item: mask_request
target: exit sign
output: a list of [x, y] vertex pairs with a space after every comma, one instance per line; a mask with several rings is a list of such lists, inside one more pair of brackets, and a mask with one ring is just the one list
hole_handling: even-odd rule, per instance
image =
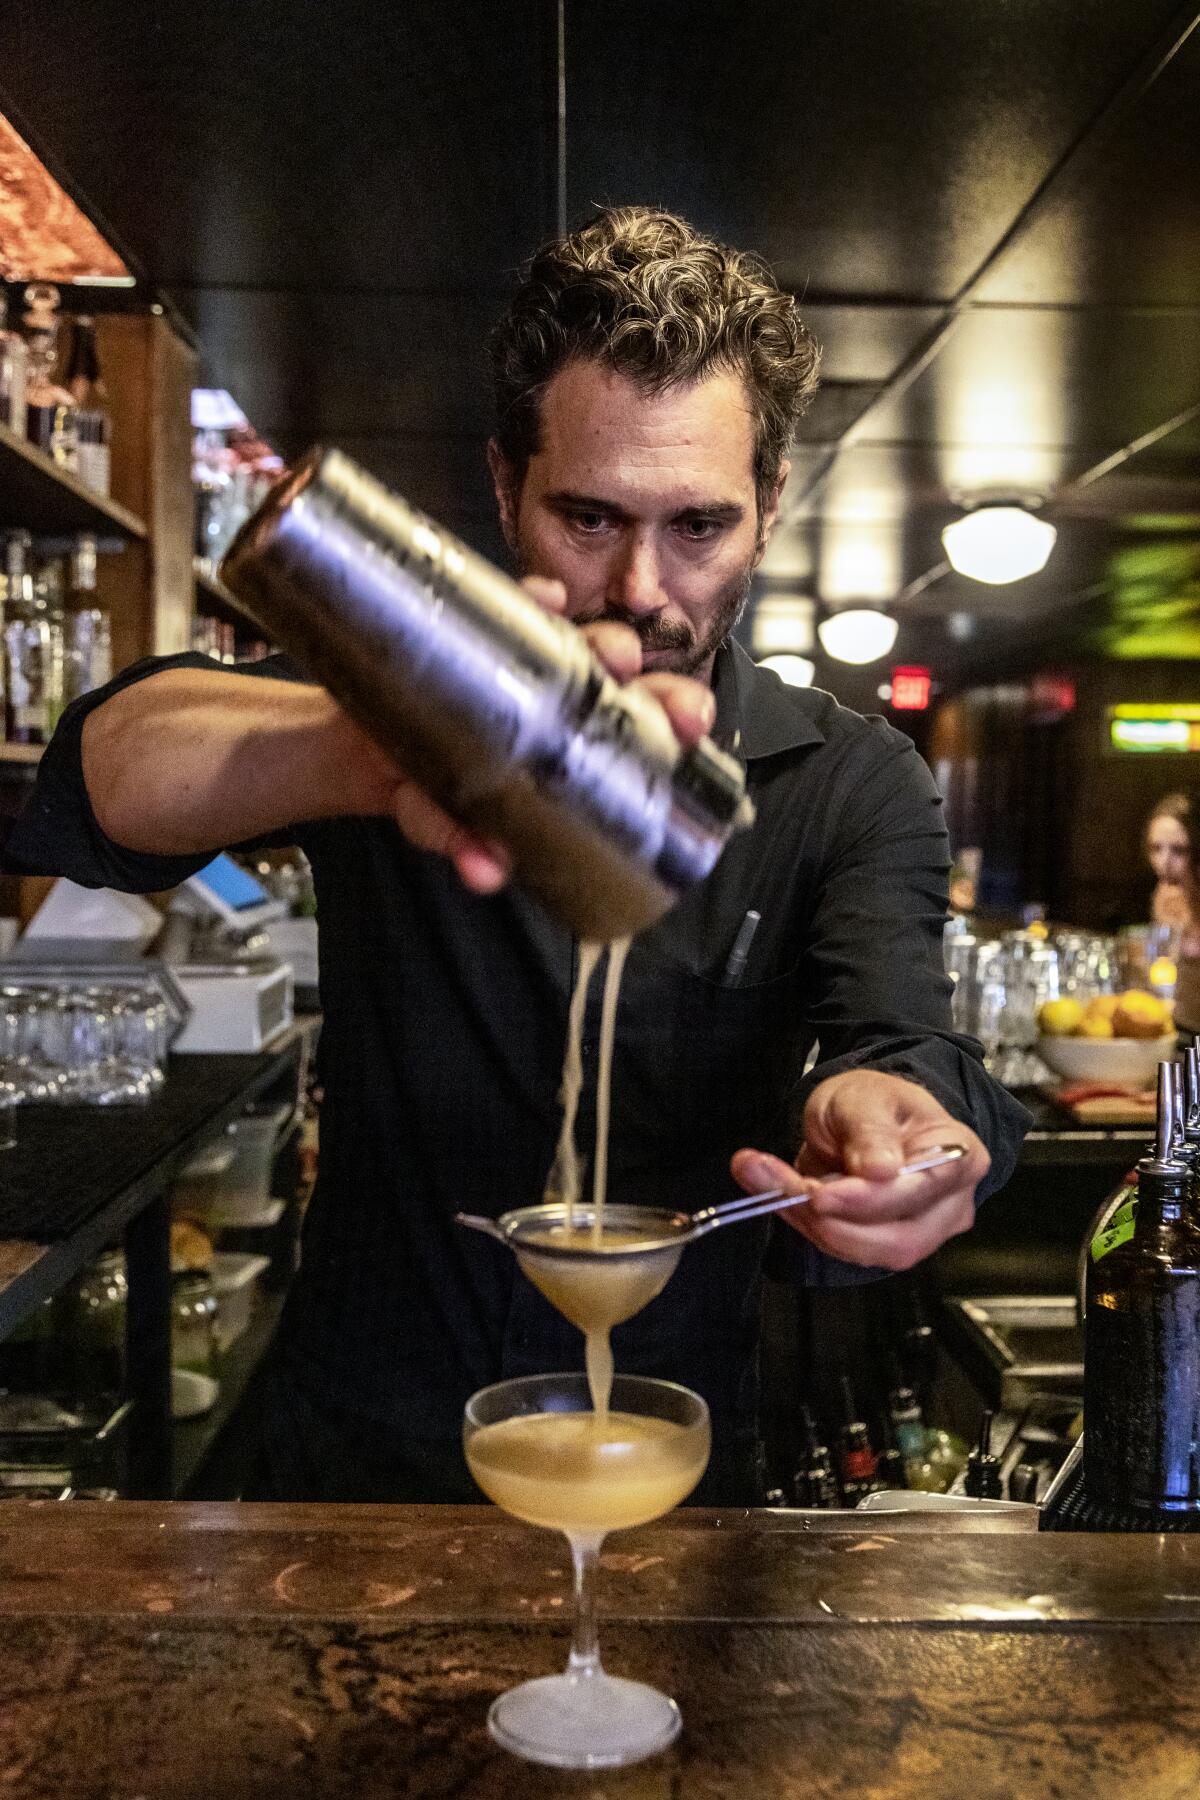
[[929, 669], [918, 666], [900, 666], [893, 669], [892, 676], [890, 704], [894, 710], [921, 711], [928, 709], [931, 686], [931, 674]]

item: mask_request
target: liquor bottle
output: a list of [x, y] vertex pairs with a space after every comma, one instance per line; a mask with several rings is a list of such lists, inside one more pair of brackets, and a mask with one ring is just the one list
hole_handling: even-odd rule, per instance
[[878, 1465], [866, 1422], [858, 1417], [849, 1377], [842, 1376], [841, 1381], [845, 1418], [840, 1435], [839, 1450], [839, 1474], [843, 1505], [852, 1508], [868, 1495], [879, 1490]]
[[1088, 1273], [1084, 1376], [1084, 1485], [1089, 1498], [1116, 1507], [1155, 1511], [1200, 1511], [1200, 1233], [1189, 1214], [1190, 1169], [1171, 1153], [1177, 1065], [1160, 1063], [1157, 1145], [1138, 1165], [1135, 1215], [1093, 1242]]
[[897, 1443], [893, 1423], [885, 1411], [879, 1418], [879, 1431], [880, 1449], [877, 1473], [880, 1486], [887, 1491], [903, 1490], [908, 1487], [907, 1462]]
[[28, 532], [11, 531], [3, 539], [4, 602], [2, 611], [5, 714], [5, 736], [8, 742], [34, 745], [47, 743], [50, 733], [50, 715], [46, 692], [46, 678], [51, 662], [50, 630], [44, 605], [38, 606], [29, 562], [31, 542]]
[[7, 328], [7, 295], [0, 285], [0, 422], [20, 437], [25, 437], [26, 424], [27, 349], [23, 337]]
[[931, 1435], [915, 1390], [907, 1382], [897, 1359], [893, 1361], [893, 1385], [889, 1393], [888, 1413], [892, 1434], [904, 1464], [904, 1486], [929, 1492], [945, 1492], [951, 1479], [945, 1469], [932, 1463], [929, 1458]]
[[107, 392], [101, 371], [96, 340], [95, 321], [82, 314], [75, 320], [71, 354], [65, 383], [76, 403], [78, 422], [78, 472], [81, 480], [105, 497], [110, 493], [110, 458], [111, 424]]
[[85, 535], [77, 538], [68, 565], [65, 629], [64, 699], [67, 703], [108, 682], [112, 675], [111, 621], [108, 612], [97, 603], [97, 549], [95, 537]]
[[967, 1496], [978, 1499], [999, 1499], [1003, 1497], [1000, 1458], [991, 1452], [992, 1410], [988, 1409], [983, 1412], [977, 1445], [969, 1452], [964, 1478], [964, 1488]]
[[51, 737], [65, 706], [65, 601], [63, 561], [58, 556], [40, 561], [34, 577], [34, 609], [42, 646], [42, 690], [46, 715], [46, 742]]
[[792, 1502], [796, 1507], [825, 1510], [836, 1509], [839, 1504], [838, 1489], [829, 1450], [822, 1441], [810, 1405], [805, 1401], [801, 1410], [803, 1437], [800, 1459], [792, 1484]]
[[78, 428], [76, 403], [70, 392], [55, 380], [60, 322], [58, 289], [50, 283], [32, 283], [25, 288], [26, 312], [24, 316], [29, 362], [26, 392], [26, 437], [62, 467], [73, 472], [78, 468]]

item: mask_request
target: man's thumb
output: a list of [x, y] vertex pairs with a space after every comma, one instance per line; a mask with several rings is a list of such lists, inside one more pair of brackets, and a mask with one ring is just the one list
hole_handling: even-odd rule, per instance
[[844, 1167], [847, 1173], [867, 1179], [884, 1180], [894, 1177], [903, 1165], [903, 1149], [899, 1124], [891, 1109], [856, 1110], [853, 1116], [843, 1122], [841, 1151]]

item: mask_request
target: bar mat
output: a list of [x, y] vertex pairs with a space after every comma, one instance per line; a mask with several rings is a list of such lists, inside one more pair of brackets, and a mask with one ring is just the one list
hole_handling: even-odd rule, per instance
[[91, 1107], [19, 1107], [16, 1114], [16, 1147], [0, 1152], [0, 1238], [49, 1243], [64, 1239], [173, 1155], [181, 1143], [245, 1093], [248, 1103], [269, 1068], [284, 1068], [297, 1051], [292, 1049], [255, 1055], [196, 1055], [172, 1057], [163, 1091], [146, 1105], [111, 1109]]
[[1052, 1509], [1043, 1509], [1040, 1525], [1042, 1531], [1075, 1531], [1149, 1533], [1186, 1533], [1200, 1531], [1200, 1513], [1161, 1512], [1131, 1508], [1119, 1508], [1089, 1499], [1083, 1489], [1083, 1470], [1081, 1464], [1063, 1486]]
[[1142, 1092], [1114, 1085], [1088, 1084], [1079, 1083], [1057, 1089], [1052, 1095], [1054, 1103], [1078, 1123], [1098, 1125], [1135, 1125], [1145, 1123], [1152, 1132], [1156, 1115], [1156, 1095], [1149, 1091]]

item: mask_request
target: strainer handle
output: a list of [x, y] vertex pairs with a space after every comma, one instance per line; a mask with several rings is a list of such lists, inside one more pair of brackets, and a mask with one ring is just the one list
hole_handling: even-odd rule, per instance
[[[780, 1187], [704, 1209], [693, 1215], [691, 1236], [700, 1235], [725, 1224], [739, 1222], [804, 1204], [812, 1196], [808, 1194], [792, 1194]], [[938, 1145], [897, 1170], [897, 1177], [925, 1172], [961, 1159], [967, 1152], [962, 1144]], [[812, 1179], [821, 1184], [844, 1178], [842, 1172], [833, 1172]]]
[[460, 1213], [454, 1215], [454, 1222], [482, 1232], [507, 1245], [508, 1241], [506, 1233], [494, 1220], [483, 1216]]

